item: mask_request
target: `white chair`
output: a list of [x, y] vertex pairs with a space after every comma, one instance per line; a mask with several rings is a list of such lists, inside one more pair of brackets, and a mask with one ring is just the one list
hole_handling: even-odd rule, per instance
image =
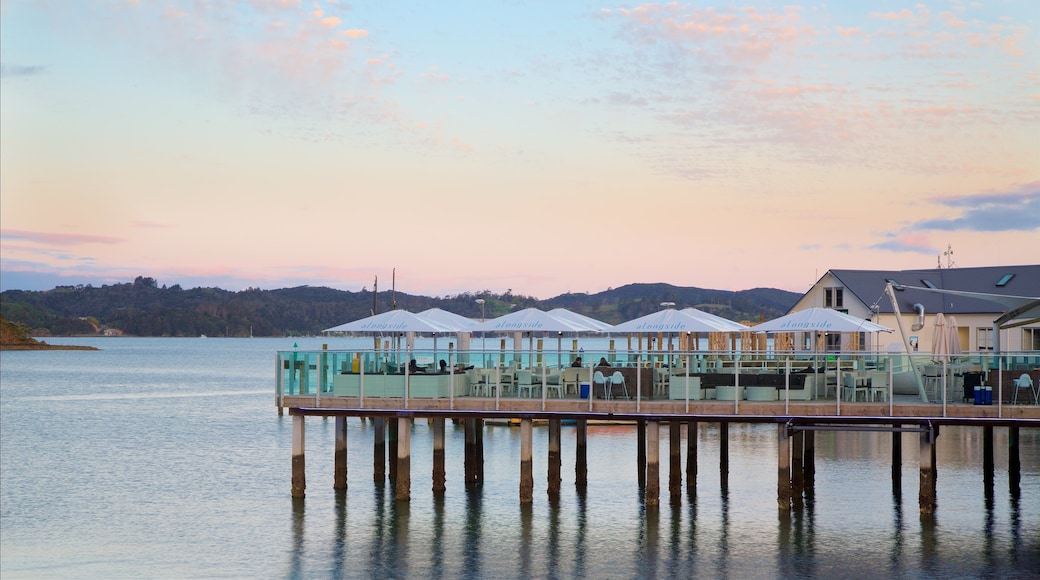
[[579, 392], [581, 371], [585, 370], [579, 367], [569, 367], [564, 369], [561, 380], [564, 394], [570, 394], [573, 387], [573, 393], [578, 396]]
[[533, 397], [535, 385], [532, 382], [532, 372], [529, 370], [520, 370], [516, 372], [516, 381], [517, 397], [523, 397], [525, 390], [527, 393], [527, 397]]
[[621, 385], [624, 392], [624, 396], [626, 399], [630, 399], [627, 389], [624, 376], [620, 371], [614, 371], [610, 378], [610, 383], [611, 385], [609, 390], [612, 397], [613, 395], [613, 387], [616, 385]]
[[654, 378], [653, 392], [655, 396], [665, 395], [668, 391], [669, 379], [669, 369], [665, 368], [655, 367], [653, 372]]
[[1029, 374], [1024, 373], [1014, 381], [1015, 391], [1012, 399], [1012, 403], [1017, 403], [1018, 396], [1020, 389], [1027, 389], [1030, 395], [1034, 399], [1033, 403], [1037, 404], [1039, 399], [1037, 390], [1034, 387], [1032, 379]]
[[606, 378], [601, 371], [594, 371], [593, 380], [594, 386], [601, 386], [603, 389], [604, 397], [605, 399], [609, 398], [609, 393], [607, 388], [608, 382]]

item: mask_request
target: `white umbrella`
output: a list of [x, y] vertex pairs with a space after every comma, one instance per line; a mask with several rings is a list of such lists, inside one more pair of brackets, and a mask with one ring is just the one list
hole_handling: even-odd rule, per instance
[[581, 325], [555, 316], [535, 308], [529, 308], [518, 311], [512, 312], [503, 316], [485, 321], [474, 326], [471, 330], [477, 332], [580, 332], [589, 330]]
[[516, 332], [561, 332], [576, 333], [590, 330], [584, 326], [558, 317], [536, 308], [529, 308], [512, 312], [497, 318], [491, 319], [476, 325], [472, 330], [478, 332], [499, 332], [503, 333]]
[[423, 318], [430, 320], [447, 327], [456, 332], [470, 332], [479, 322], [475, 320], [450, 312], [437, 308], [431, 308], [416, 314]]
[[412, 332], [441, 333], [452, 332], [452, 328], [405, 310], [393, 310], [325, 329], [324, 332], [357, 332], [364, 333], [387, 332]]
[[683, 310], [665, 309], [613, 326], [609, 331], [615, 333], [665, 332], [736, 332], [747, 330], [746, 326], [732, 321], [694, 309], [689, 308]]
[[932, 342], [932, 348], [933, 360], [942, 362], [949, 356], [949, 339], [944, 314], [940, 312], [936, 314], [933, 331]]
[[961, 355], [962, 349], [959, 333], [955, 317], [951, 315], [945, 320], [948, 328], [948, 351], [950, 356], [955, 357]]
[[750, 327], [753, 332], [810, 332], [814, 331], [823, 332], [892, 332], [892, 329], [828, 308], [808, 308]]
[[564, 308], [556, 308], [549, 311], [548, 314], [560, 319], [573, 323], [583, 328], [583, 330], [593, 332], [603, 332], [611, 330], [611, 325], [609, 324]]
[[[586, 330], [590, 332], [607, 332], [611, 328], [610, 324], [595, 319], [572, 311], [564, 308], [556, 308], [549, 311], [549, 314], [554, 316], [581, 326]], [[557, 335], [558, 341], [558, 360], [562, 365], [562, 332]]]

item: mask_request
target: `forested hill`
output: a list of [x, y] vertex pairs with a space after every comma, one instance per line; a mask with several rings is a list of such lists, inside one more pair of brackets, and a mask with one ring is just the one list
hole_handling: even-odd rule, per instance
[[0, 311], [7, 320], [27, 325], [38, 336], [67, 336], [107, 334], [141, 336], [298, 336], [319, 334], [323, 329], [395, 308], [416, 312], [435, 307], [479, 320], [482, 308], [475, 300], [484, 299], [484, 317], [493, 318], [517, 308], [535, 307], [545, 309], [563, 307], [614, 324], [658, 310], [662, 302], [674, 302], [677, 308], [695, 307], [736, 321], [770, 319], [783, 314], [800, 298], [800, 294], [774, 289], [755, 289], [736, 292], [671, 286], [667, 284], [633, 284], [594, 294], [566, 294], [545, 300], [509, 293], [497, 294], [486, 291], [442, 297], [428, 297], [381, 290], [377, 295], [367, 290], [355, 292], [308, 286], [273, 290], [248, 289], [236, 292], [213, 288], [182, 289], [179, 285], [160, 286], [154, 278], [138, 277], [131, 283], [99, 286], [63, 286], [47, 291], [12, 290], [0, 293]]

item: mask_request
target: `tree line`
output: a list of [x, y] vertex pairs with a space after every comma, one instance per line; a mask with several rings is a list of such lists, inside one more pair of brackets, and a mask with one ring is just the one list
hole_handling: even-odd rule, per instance
[[483, 315], [489, 319], [520, 308], [533, 307], [547, 309], [562, 307], [614, 324], [658, 310], [663, 302], [672, 302], [679, 308], [693, 306], [736, 321], [768, 319], [784, 314], [801, 295], [777, 289], [756, 289], [737, 292], [681, 287], [664, 284], [633, 284], [594, 294], [566, 294], [544, 300], [513, 293], [467, 292], [445, 297], [430, 297], [399, 292], [346, 291], [312, 286], [267, 290], [252, 288], [236, 292], [215, 288], [182, 289], [180, 285], [160, 286], [154, 278], [139, 276], [131, 283], [95, 286], [89, 285], [61, 286], [45, 291], [8, 290], [0, 294], [0, 312], [7, 320], [28, 326], [36, 336], [121, 335], [156, 337], [184, 337], [313, 336], [326, 328], [395, 308], [416, 312], [435, 307], [479, 320], [482, 314], [478, 299], [484, 299]]

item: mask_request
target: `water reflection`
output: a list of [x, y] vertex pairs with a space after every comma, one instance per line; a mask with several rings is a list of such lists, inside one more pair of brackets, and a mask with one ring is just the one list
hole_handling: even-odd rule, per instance
[[303, 573], [304, 549], [305, 515], [304, 504], [305, 498], [291, 497], [292, 513], [292, 548], [290, 552], [289, 572], [288, 576], [294, 578], [301, 577]]
[[481, 569], [481, 556], [480, 543], [482, 535], [482, 514], [481, 510], [482, 502], [482, 486], [465, 485], [463, 488], [465, 496], [465, 517], [463, 531], [463, 548], [465, 569], [477, 574]]
[[576, 524], [574, 549], [575, 557], [575, 565], [574, 576], [579, 577], [586, 577], [586, 548], [587, 526], [588, 519], [587, 512], [587, 486], [581, 486], [576, 489], [575, 499], [577, 511], [576, 512]]
[[348, 558], [347, 539], [347, 494], [345, 489], [343, 490], [335, 490], [335, 502], [334, 506], [335, 518], [335, 532], [333, 536], [333, 546], [331, 551], [332, 557], [331, 565], [334, 577], [342, 577], [345, 572], [344, 565]]

